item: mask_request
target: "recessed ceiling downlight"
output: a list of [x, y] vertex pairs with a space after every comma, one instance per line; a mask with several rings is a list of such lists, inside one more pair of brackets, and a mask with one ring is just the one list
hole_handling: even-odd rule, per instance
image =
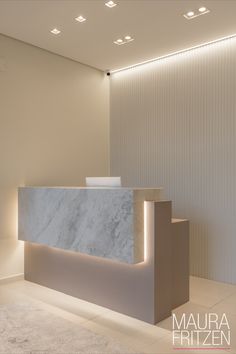
[[190, 17], [194, 16], [194, 12], [193, 11], [189, 11], [187, 14], [188, 17]]
[[55, 28], [50, 31], [50, 32], [55, 35], [57, 35], [61, 33], [61, 31], [59, 29]]
[[134, 40], [130, 35], [126, 35], [123, 39], [120, 38], [114, 41], [115, 44], [120, 45], [126, 44]]
[[118, 39], [113, 42], [118, 45], [120, 45], [124, 44], [124, 43], [123, 39], [119, 39], [121, 38]]
[[186, 12], [188, 13], [183, 14], [184, 17], [189, 20], [192, 19], [193, 19], [199, 16], [204, 15], [210, 12], [211, 11], [204, 6], [201, 6], [200, 8], [193, 10]]
[[105, 5], [110, 8], [112, 8], [118, 5], [113, 1], [112, 0], [107, 2], [106, 1]]
[[86, 18], [81, 15], [75, 18], [76, 21], [81, 23], [87, 20], [86, 19]]

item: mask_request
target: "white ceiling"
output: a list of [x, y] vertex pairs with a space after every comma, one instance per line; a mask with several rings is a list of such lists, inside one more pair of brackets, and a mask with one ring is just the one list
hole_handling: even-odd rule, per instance
[[[94, 67], [103, 70], [110, 70], [131, 65], [146, 60], [160, 56], [222, 37], [236, 33], [236, 0], [119, 0], [116, 7], [110, 9], [104, 5], [105, 0], [0, 0], [0, 33], [4, 34]], [[181, 15], [190, 10], [199, 8], [204, 5], [212, 11], [208, 14], [191, 20], [187, 20]], [[112, 41], [129, 34], [136, 39], [127, 45], [116, 46]], [[79, 14], [87, 18], [87, 22], [79, 23], [74, 20]], [[54, 36], [49, 31], [56, 27], [62, 31], [60, 35]]]

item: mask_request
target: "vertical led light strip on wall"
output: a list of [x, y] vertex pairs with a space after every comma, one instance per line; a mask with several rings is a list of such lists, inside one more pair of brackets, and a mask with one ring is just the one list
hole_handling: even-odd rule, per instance
[[190, 51], [196, 49], [207, 46], [213, 44], [236, 37], [236, 34], [231, 34], [233, 35], [230, 35], [223, 37], [210, 41], [202, 43], [198, 45], [194, 46], [167, 54], [162, 56], [147, 60], [142, 62], [136, 63], [132, 65], [125, 67], [120, 68], [118, 69], [110, 70], [110, 74], [119, 73], [117, 72], [123, 71], [134, 68], [140, 66], [155, 62], [172, 56]]
[[144, 262], [147, 262], [148, 258], [148, 253], [147, 246], [148, 248], [147, 244], [148, 240], [147, 239], [148, 235], [147, 222], [148, 224], [147, 217], [148, 209], [147, 211], [148, 206], [147, 201], [144, 201]]

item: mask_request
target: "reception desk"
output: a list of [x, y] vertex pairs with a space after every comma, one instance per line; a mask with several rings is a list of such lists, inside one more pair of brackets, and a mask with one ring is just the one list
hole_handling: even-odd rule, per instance
[[[171, 201], [161, 201], [161, 188], [154, 189], [124, 188], [75, 188], [53, 187], [25, 187], [19, 188], [18, 197], [18, 239], [25, 241], [25, 279], [66, 293], [129, 315], [151, 323], [155, 323], [169, 316], [173, 307], [188, 301], [188, 221], [184, 220], [172, 222], [171, 209]], [[181, 291], [177, 284], [182, 284]], [[181, 273], [175, 271], [180, 268]]]

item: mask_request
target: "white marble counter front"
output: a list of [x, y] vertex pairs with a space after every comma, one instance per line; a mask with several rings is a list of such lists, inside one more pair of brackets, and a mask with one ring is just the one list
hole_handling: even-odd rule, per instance
[[137, 263], [143, 261], [144, 257], [144, 201], [148, 200], [159, 201], [162, 188], [157, 189], [110, 188], [46, 187], [23, 187], [18, 189], [18, 239], [26, 241], [46, 245], [57, 248], [84, 253], [90, 255], [112, 259], [123, 262], [130, 263]]

